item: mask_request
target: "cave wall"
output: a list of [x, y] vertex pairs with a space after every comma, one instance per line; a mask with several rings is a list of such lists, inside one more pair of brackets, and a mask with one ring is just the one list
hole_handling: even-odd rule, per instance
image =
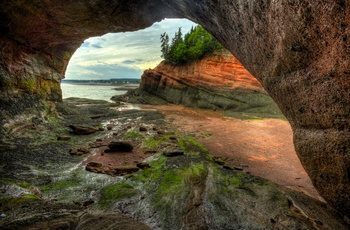
[[148, 0], [144, 1], [130, 0], [61, 1], [38, 0], [29, 1], [20, 0], [16, 1], [1, 1], [0, 6], [0, 94], [0, 126], [22, 113], [22, 108], [35, 107], [41, 101], [61, 101], [59, 82], [63, 77], [68, 61], [74, 52], [86, 38], [112, 32], [131, 31], [147, 27], [153, 23], [167, 17], [184, 17], [199, 23], [219, 39], [261, 83], [278, 105], [293, 127], [295, 145], [298, 156], [319, 192], [331, 205], [344, 214], [350, 213], [350, 86], [349, 74], [350, 44], [349, 38], [350, 2], [345, 0], [264, 0], [260, 1], [248, 0], [210, 0], [206, 1], [194, 0]]

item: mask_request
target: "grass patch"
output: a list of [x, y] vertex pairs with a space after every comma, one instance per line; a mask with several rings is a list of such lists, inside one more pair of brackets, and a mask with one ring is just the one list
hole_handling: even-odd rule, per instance
[[123, 134], [123, 137], [130, 140], [138, 140], [142, 138], [144, 136], [138, 132], [134, 130], [131, 131], [129, 131]]
[[205, 180], [207, 173], [207, 168], [204, 163], [198, 163], [192, 165], [188, 167], [177, 169], [169, 169], [164, 172], [161, 178], [159, 185], [156, 189], [153, 200], [154, 201], [154, 205], [159, 206], [163, 206], [167, 207], [169, 205], [173, 205], [174, 201], [186, 197], [189, 193], [191, 188], [190, 184], [197, 184], [201, 183]]
[[228, 177], [226, 181], [226, 186], [235, 186], [233, 187], [238, 188], [242, 187], [243, 183], [242, 180], [244, 176], [244, 174], [242, 173], [237, 173], [237, 174], [231, 177]]
[[162, 139], [148, 138], [143, 141], [143, 145], [148, 148], [158, 148], [164, 141]]
[[169, 135], [171, 134], [167, 135], [163, 135], [155, 138], [156, 137], [150, 137], [144, 140], [143, 141], [143, 148], [157, 148], [161, 146], [164, 142], [169, 142], [171, 136], [175, 136], [174, 135]]
[[62, 180], [60, 181], [54, 182], [47, 185], [42, 186], [40, 187], [43, 192], [46, 192], [55, 191], [68, 189], [72, 187], [76, 187], [80, 185], [80, 183], [78, 181], [74, 180]]
[[[20, 197], [16, 197], [2, 198], [0, 200], [0, 204], [5, 206], [6, 205], [13, 205], [22, 203], [30, 201], [39, 199], [40, 198], [36, 198], [28, 197], [24, 195]], [[29, 195], [31, 194], [27, 194], [25, 195]]]
[[208, 154], [208, 151], [205, 146], [199, 143], [194, 137], [190, 136], [186, 137], [188, 138], [181, 138], [178, 143], [181, 149], [183, 149], [186, 154], [202, 154], [200, 153]]
[[7, 178], [3, 178], [1, 179], [0, 180], [0, 184], [8, 184], [6, 185], [16, 184], [16, 181], [12, 179]]
[[23, 194], [22, 197], [28, 199], [42, 199], [38, 196], [33, 194]]
[[[182, 189], [183, 182], [185, 178], [182, 174], [181, 170], [175, 169], [171, 169], [173, 170], [169, 170], [165, 171], [162, 177], [161, 182], [158, 187], [156, 193], [156, 197], [159, 198], [165, 197], [171, 195], [177, 191], [181, 191]], [[162, 199], [157, 199], [155, 203], [157, 204], [161, 204], [162, 203]]]
[[249, 117], [248, 120], [262, 120], [265, 118], [259, 117]]
[[224, 174], [222, 169], [216, 168], [214, 170], [214, 178], [217, 190], [219, 194], [224, 195], [230, 196], [234, 197], [236, 193], [236, 189], [240, 189], [241, 188], [243, 184], [242, 179], [245, 175], [242, 173], [232, 174], [234, 173]]
[[24, 181], [19, 182], [17, 183], [18, 185], [19, 186], [26, 189], [33, 189], [34, 187], [34, 186]]
[[206, 155], [206, 159], [208, 159], [210, 161], [214, 161], [214, 156], [209, 153]]
[[268, 181], [258, 177], [251, 176], [247, 174], [243, 173], [228, 172], [218, 168], [217, 168], [215, 169], [214, 170], [214, 175], [216, 186], [218, 189], [219, 194], [230, 196], [234, 197], [237, 193], [238, 189], [251, 196], [256, 196], [256, 193], [254, 191], [254, 187], [256, 190], [257, 186], [267, 186], [271, 184]]
[[166, 157], [162, 156], [160, 156], [157, 160], [150, 162], [150, 168], [143, 170], [140, 171], [131, 175], [130, 176], [131, 180], [135, 182], [150, 183], [155, 183], [161, 177], [163, 168], [165, 165]]
[[99, 202], [99, 206], [102, 208], [106, 208], [110, 207], [116, 202], [120, 200], [130, 198], [134, 196], [138, 193], [138, 190], [136, 189], [132, 186], [126, 183], [118, 183], [120, 184], [116, 184], [103, 187], [101, 191], [101, 196]]

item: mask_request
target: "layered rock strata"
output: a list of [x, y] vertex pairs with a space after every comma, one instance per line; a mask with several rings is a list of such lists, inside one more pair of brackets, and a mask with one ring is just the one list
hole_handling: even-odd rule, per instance
[[226, 51], [221, 51], [211, 55], [208, 55], [201, 59], [196, 61], [176, 66], [162, 62], [154, 69], [147, 70], [143, 73], [139, 90], [155, 95], [169, 102], [177, 104], [182, 104], [186, 106], [208, 109], [229, 111], [233, 113], [237, 112], [242, 113], [247, 117], [252, 116], [282, 117], [281, 113], [277, 106], [264, 90], [262, 86], [241, 64], [233, 55]]
[[[60, 101], [59, 81], [63, 78], [67, 63], [72, 54], [86, 38], [112, 32], [131, 31], [144, 28], [166, 17], [184, 17], [199, 23], [216, 37], [262, 84], [278, 105], [293, 127], [295, 146], [300, 159], [318, 191], [333, 207], [344, 214], [350, 213], [350, 83], [349, 79], [350, 71], [350, 2], [343, 0], [325, 0], [319, 1], [307, 0], [265, 1], [197, 0], [158, 0], [136, 1], [116, 0], [111, 2], [102, 0], [92, 1], [20, 1], [1, 1], [0, 6], [0, 92], [1, 126], [14, 124], [9, 121], [21, 122], [27, 118], [18, 116], [25, 110], [39, 110], [38, 115], [46, 108], [39, 103], [48, 100]], [[1, 134], [6, 132], [2, 127]]]

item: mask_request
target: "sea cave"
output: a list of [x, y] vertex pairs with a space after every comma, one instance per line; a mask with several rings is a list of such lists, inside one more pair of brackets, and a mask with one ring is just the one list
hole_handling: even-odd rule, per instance
[[[349, 33], [350, 3], [344, 0], [302, 1], [225, 1], [149, 0], [141, 2], [117, 0], [110, 2], [100, 0], [91, 2], [77, 1], [62, 1], [58, 2], [37, 0], [30, 2], [16, 1], [0, 3], [0, 41], [1, 45], [0, 72], [0, 120], [2, 189], [0, 226], [6, 229], [37, 229], [42, 228], [63, 229], [93, 229], [104, 225], [117, 230], [116, 223], [127, 222], [126, 229], [250, 229], [261, 227], [275, 229], [305, 229], [332, 228], [347, 229], [349, 225], [350, 201], [350, 147], [349, 143], [350, 111], [349, 57], [350, 49]], [[154, 126], [140, 127], [144, 123], [157, 121], [163, 114], [157, 113], [131, 112], [127, 110], [111, 110], [109, 103], [78, 100], [63, 103], [60, 82], [64, 77], [69, 60], [85, 39], [111, 32], [123, 32], [143, 29], [166, 18], [185, 18], [203, 26], [243, 65], [271, 97], [290, 124], [296, 153], [323, 202], [284, 188], [266, 180], [243, 173], [239, 169], [218, 168], [221, 162], [191, 136], [172, 131], [166, 132], [166, 124], [161, 122]], [[111, 168], [97, 163], [88, 165], [90, 172], [101, 170], [106, 174], [79, 174], [73, 165], [79, 165], [86, 150], [84, 143], [93, 142], [106, 150], [104, 156], [120, 147], [127, 151], [133, 147], [117, 142], [105, 143], [97, 133], [104, 128], [122, 139], [137, 141], [147, 147], [145, 151], [151, 151], [161, 142], [171, 146], [174, 141], [179, 145], [172, 151], [166, 151], [154, 161], [134, 167]], [[94, 203], [93, 194], [84, 195], [91, 187], [100, 188], [96, 208], [84, 214], [84, 209]], [[121, 119], [126, 113], [130, 119], [141, 119], [137, 130], [130, 130], [126, 120]], [[125, 124], [122, 130], [112, 130], [114, 124]], [[50, 196], [60, 198], [64, 203], [49, 200]], [[65, 135], [68, 130], [78, 135], [71, 137]], [[143, 129], [158, 136], [145, 136]], [[81, 179], [92, 182], [81, 187]], [[266, 213], [266, 218], [258, 217], [257, 212]], [[126, 172], [135, 172], [141, 170], [132, 176], [125, 176]], [[48, 220], [39, 218], [50, 212]], [[57, 139], [57, 132], [62, 140], [67, 138], [68, 143]], [[108, 122], [100, 123], [102, 118], [109, 118]], [[119, 201], [111, 206], [112, 199]], [[67, 148], [75, 154], [67, 154]], [[289, 215], [280, 214], [286, 212], [293, 213]]]

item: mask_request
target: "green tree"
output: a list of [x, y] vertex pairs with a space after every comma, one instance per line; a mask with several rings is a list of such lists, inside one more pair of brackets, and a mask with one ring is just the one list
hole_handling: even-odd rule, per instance
[[169, 36], [164, 32], [165, 33], [161, 34], [161, 49], [162, 55], [160, 56], [166, 60], [169, 58], [169, 53], [170, 49], [169, 44]]
[[196, 60], [202, 58], [206, 54], [214, 52], [215, 50], [222, 49], [221, 44], [208, 32], [204, 28], [200, 26], [196, 26], [191, 28], [190, 32], [186, 33], [182, 39], [182, 35], [181, 26], [175, 34], [170, 45], [169, 44], [169, 37], [165, 32], [161, 36], [161, 46], [162, 56], [160, 56], [166, 60], [164, 61], [174, 64], [184, 63], [190, 61]]

